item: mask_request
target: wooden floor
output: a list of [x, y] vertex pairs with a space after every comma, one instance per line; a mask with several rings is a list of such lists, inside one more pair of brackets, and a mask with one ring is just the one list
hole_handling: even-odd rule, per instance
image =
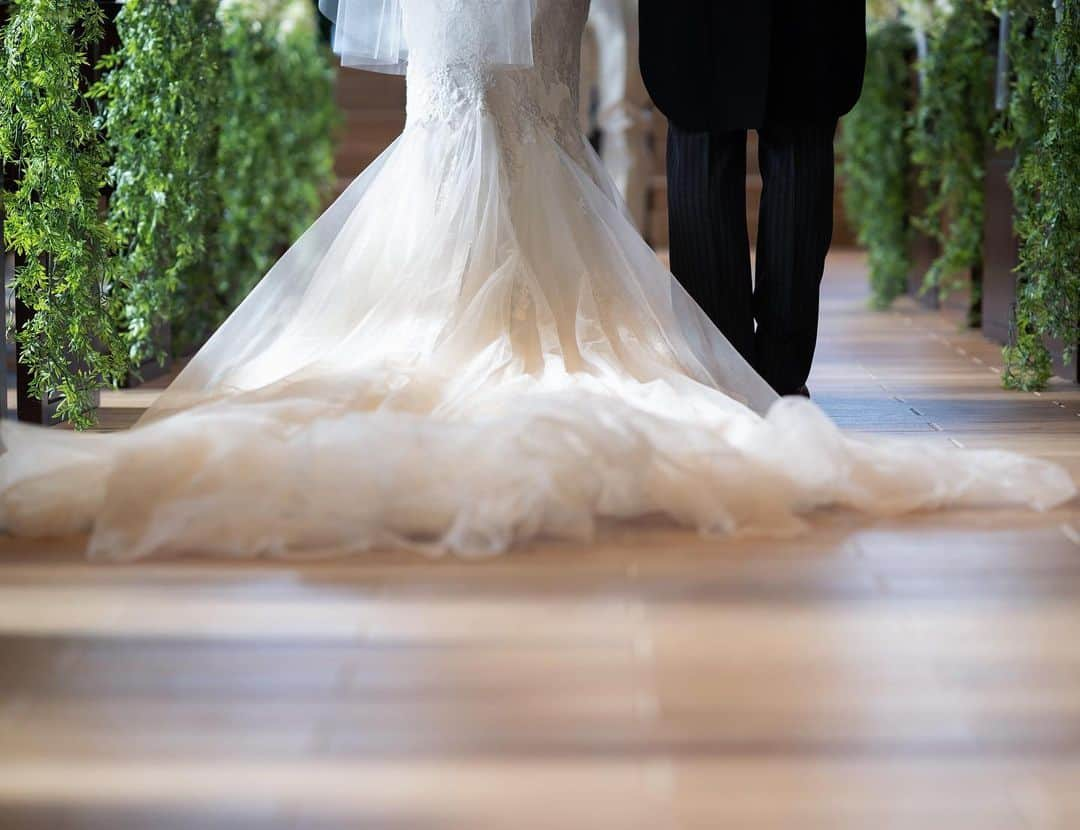
[[[813, 534], [788, 542], [705, 542], [685, 533], [647, 526], [612, 528], [590, 549], [542, 546], [485, 563], [432, 562], [399, 553], [312, 564], [230, 564], [201, 560], [95, 567], [81, 561], [76, 540], [32, 547], [10, 541], [0, 544], [0, 826], [7, 828], [508, 828], [1080, 828], [1080, 507], [1075, 503], [1045, 516], [1010, 510], [972, 511], [873, 523], [837, 512], [818, 516]], [[866, 312], [860, 257], [834, 256], [827, 279], [820, 355], [811, 388], [820, 403], [846, 428], [970, 446], [1001, 446], [1058, 458], [1080, 477], [1080, 391], [1063, 383], [1038, 396], [1000, 391], [998, 351], [943, 316], [906, 307], [880, 316]], [[144, 391], [107, 402], [134, 411], [152, 393]]]

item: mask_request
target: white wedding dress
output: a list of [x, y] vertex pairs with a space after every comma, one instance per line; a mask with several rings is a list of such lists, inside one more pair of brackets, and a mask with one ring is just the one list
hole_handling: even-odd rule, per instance
[[87, 530], [91, 556], [125, 559], [161, 553], [196, 552], [242, 556], [354, 551], [391, 546], [473, 555], [497, 553], [537, 536], [588, 539], [598, 519], [659, 515], [708, 533], [797, 531], [801, 513], [828, 504], [885, 514], [946, 505], [1021, 502], [1045, 509], [1074, 496], [1073, 480], [1057, 466], [1011, 454], [862, 441], [845, 436], [808, 400], [777, 399], [678, 285], [634, 229], [578, 125], [579, 48], [589, 0], [536, 0], [532, 67], [496, 69], [474, 60], [467, 32], [451, 25], [411, 29], [405, 0], [408, 43], [408, 117], [405, 131], [288, 252], [192, 361], [134, 429], [118, 434], [82, 435], [15, 425], [2, 430], [7, 453], [0, 461], [1, 521], [11, 533], [43, 535]]

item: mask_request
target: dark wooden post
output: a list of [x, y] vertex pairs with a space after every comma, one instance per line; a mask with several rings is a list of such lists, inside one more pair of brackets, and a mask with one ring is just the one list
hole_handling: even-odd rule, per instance
[[[909, 252], [910, 268], [907, 281], [908, 294], [917, 300], [923, 307], [935, 309], [940, 307], [940, 298], [937, 288], [923, 292], [924, 279], [932, 264], [940, 254], [940, 243], [913, 227], [910, 235]], [[911, 59], [912, 65], [912, 83], [917, 96], [921, 94], [925, 79], [921, 64], [926, 56], [928, 48], [926, 34], [921, 30], [916, 30], [915, 35], [917, 49]], [[920, 215], [928, 203], [928, 196], [925, 190], [918, 182], [918, 170], [912, 163], [910, 173], [910, 209], [912, 217]], [[916, 110], [919, 104], [917, 97], [912, 105]]]
[[1015, 309], [1017, 280], [1016, 269], [1018, 262], [1018, 242], [1013, 225], [1014, 205], [1008, 175], [1015, 161], [1015, 152], [1011, 150], [994, 151], [988, 154], [984, 184], [985, 197], [982, 332], [987, 338], [1002, 344], [1008, 343]]
[[[1064, 357], [1066, 350], [1066, 344], [1060, 341], [1047, 338], [1047, 344], [1053, 359], [1055, 373], [1075, 383], [1080, 383], [1080, 333], [1078, 333], [1076, 341], [1068, 345], [1075, 349], [1073, 358], [1069, 365], [1065, 363]], [[1064, 0], [1055, 0], [1054, 5], [1057, 21], [1060, 25], [1064, 15]], [[1060, 53], [1057, 58], [1059, 62], [1063, 59]]]
[[[982, 327], [984, 336], [1003, 345], [1009, 341], [1016, 301], [1017, 272], [1019, 242], [1014, 232], [1013, 219], [1015, 208], [1008, 176], [1015, 162], [1015, 150], [990, 150], [987, 156], [984, 186], [985, 207], [983, 241], [984, 257]], [[995, 88], [995, 107], [999, 112], [1007, 108], [1010, 70], [1007, 47], [1011, 21], [1009, 12], [1003, 12], [999, 25], [998, 58]]]

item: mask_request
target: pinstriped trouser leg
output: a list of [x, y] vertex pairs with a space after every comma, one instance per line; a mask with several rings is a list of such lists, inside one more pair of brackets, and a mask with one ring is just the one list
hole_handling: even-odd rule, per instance
[[759, 131], [759, 158], [763, 181], [753, 304], [757, 324], [754, 367], [779, 394], [791, 394], [807, 383], [817, 339], [820, 285], [833, 230], [834, 156], [833, 142], [836, 124], [822, 126], [770, 127]]
[[752, 281], [746, 214], [746, 131], [718, 132], [714, 133], [683, 130], [673, 124], [669, 126], [668, 149], [668, 193], [671, 265], [674, 275], [738, 351], [749, 361], [753, 361], [753, 336]]

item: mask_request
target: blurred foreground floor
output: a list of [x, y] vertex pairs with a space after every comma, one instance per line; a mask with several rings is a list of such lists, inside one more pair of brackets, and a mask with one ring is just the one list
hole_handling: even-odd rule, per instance
[[[541, 546], [485, 563], [433, 562], [400, 553], [310, 564], [239, 564], [197, 560], [106, 567], [82, 562], [78, 540], [48, 544], [0, 543], [0, 828], [508, 828], [1080, 828], [1080, 507], [1075, 503], [1046, 516], [1011, 510], [970, 511], [872, 523], [837, 511], [816, 516], [812, 534], [789, 542], [703, 541], [688, 533], [647, 525], [609, 529], [594, 547]], [[866, 312], [861, 257], [835, 255], [825, 287], [821, 348], [811, 390], [845, 428], [974, 446], [1001, 446], [1058, 458], [1080, 476], [1080, 390], [1062, 384], [1039, 396], [999, 390], [999, 351], [940, 315], [905, 306], [887, 315]], [[154, 393], [147, 390], [106, 396], [112, 424], [121, 425]]]

